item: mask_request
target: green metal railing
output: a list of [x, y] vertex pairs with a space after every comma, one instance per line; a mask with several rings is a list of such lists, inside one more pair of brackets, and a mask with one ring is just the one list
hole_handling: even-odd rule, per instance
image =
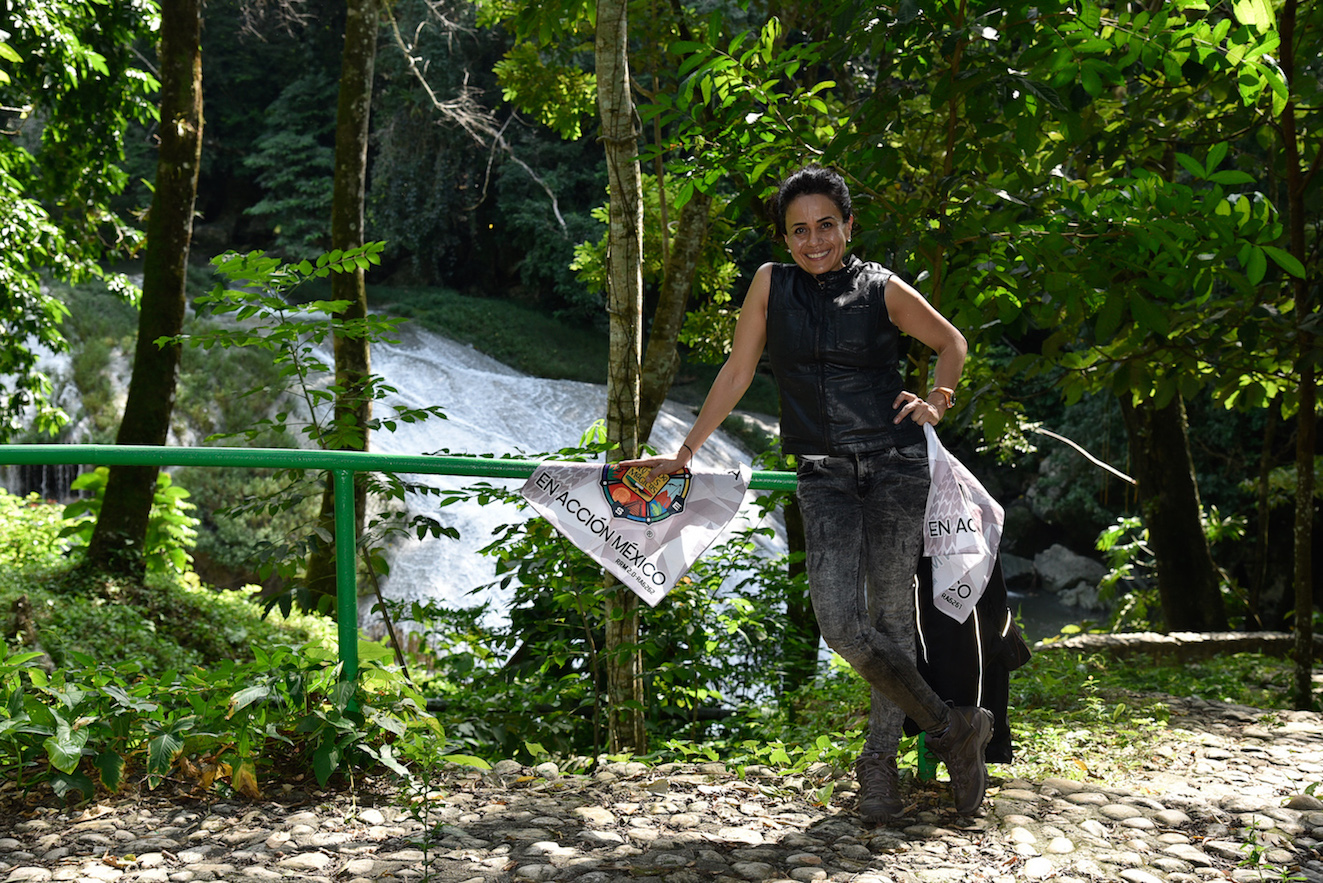
[[[358, 616], [354, 532], [355, 518], [353, 486], [355, 472], [385, 472], [515, 479], [527, 479], [540, 464], [536, 461], [454, 456], [395, 455], [367, 452], [225, 447], [174, 447], [58, 444], [54, 445], [0, 445], [0, 465], [176, 466], [237, 467], [322, 470], [331, 472], [334, 487], [335, 513], [337, 608], [339, 656], [345, 678], [353, 679], [358, 671]], [[794, 490], [796, 482], [794, 472], [754, 471], [749, 487], [767, 490]]]
[[[358, 673], [358, 619], [355, 542], [339, 542], [342, 537], [353, 537], [355, 520], [353, 485], [356, 472], [390, 472], [526, 480], [540, 464], [536, 461], [455, 456], [391, 455], [366, 452], [220, 447], [203, 448], [101, 445], [0, 445], [0, 465], [105, 465], [236, 467], [325, 470], [332, 474], [335, 504], [338, 653], [344, 678], [353, 679]], [[753, 471], [750, 489], [794, 491], [797, 482], [793, 472]], [[918, 776], [923, 779], [935, 779], [937, 762], [927, 751], [922, 733], [918, 743]]]

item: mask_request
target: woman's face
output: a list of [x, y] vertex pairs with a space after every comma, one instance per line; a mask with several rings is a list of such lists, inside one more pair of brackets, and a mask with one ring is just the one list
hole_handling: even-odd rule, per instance
[[843, 266], [851, 233], [852, 219], [844, 219], [834, 201], [822, 194], [804, 194], [793, 199], [787, 208], [785, 217], [786, 243], [796, 264], [813, 276], [839, 269]]

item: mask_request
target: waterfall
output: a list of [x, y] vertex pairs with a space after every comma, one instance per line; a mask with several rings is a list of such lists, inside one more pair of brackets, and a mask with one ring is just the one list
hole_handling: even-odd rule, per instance
[[3, 475], [0, 479], [0, 485], [14, 495], [21, 497], [34, 493], [42, 500], [66, 503], [78, 495], [71, 490], [71, 486], [84, 467], [68, 464], [26, 464], [3, 467]]
[[[604, 385], [530, 377], [463, 345], [409, 324], [399, 330], [397, 343], [373, 343], [371, 370], [399, 391], [376, 406], [375, 416], [385, 417], [393, 403], [408, 407], [440, 406], [448, 419], [401, 425], [393, 432], [380, 431], [373, 434], [370, 447], [378, 453], [412, 454], [429, 453], [514, 455], [522, 457], [576, 445], [586, 429], [606, 412], [606, 390]], [[460, 531], [459, 540], [444, 538], [409, 539], [396, 544], [389, 553], [390, 573], [381, 586], [388, 600], [409, 601], [431, 599], [446, 606], [463, 607], [491, 600], [494, 616], [503, 620], [510, 593], [495, 590], [472, 596], [473, 589], [495, 581], [494, 561], [478, 553], [498, 526], [533, 517], [511, 505], [464, 503], [438, 509], [434, 496], [409, 501], [410, 514], [423, 511]], [[690, 409], [669, 402], [657, 419], [651, 444], [664, 453], [676, 450], [695, 417]], [[695, 469], [726, 470], [749, 460], [749, 455], [724, 433], [718, 432], [702, 447]], [[504, 482], [516, 490], [522, 481], [414, 475], [410, 479], [441, 488], [461, 488], [481, 481]], [[785, 551], [784, 526], [775, 522], [776, 538], [764, 544], [767, 555]], [[750, 492], [737, 519], [750, 524], [759, 518]], [[363, 599], [359, 618], [369, 629], [376, 615], [367, 613], [376, 599]]]
[[[606, 390], [604, 385], [531, 377], [461, 344], [406, 322], [394, 333], [397, 343], [373, 343], [371, 370], [398, 391], [375, 406], [375, 416], [388, 417], [393, 405], [417, 408], [439, 405], [448, 418], [398, 425], [396, 431], [375, 431], [370, 441], [372, 451], [397, 454], [488, 454], [524, 457], [576, 445], [585, 431], [606, 413]], [[465, 503], [439, 508], [435, 497], [417, 495], [406, 502], [411, 514], [424, 513], [459, 531], [460, 538], [412, 538], [394, 542], [387, 553], [391, 573], [382, 581], [383, 594], [392, 601], [433, 600], [448, 607], [467, 607], [491, 600], [494, 618], [503, 620], [509, 592], [470, 593], [496, 579], [494, 561], [478, 553], [498, 526], [533, 517], [512, 505]], [[74, 465], [0, 469], [0, 483], [17, 495], [36, 490], [43, 498], [69, 500], [68, 485], [81, 469]], [[652, 433], [652, 444], [664, 453], [677, 449], [695, 416], [690, 409], [668, 402], [659, 416]], [[749, 454], [719, 430], [703, 447], [694, 468], [721, 471], [749, 461]], [[40, 367], [59, 380], [61, 403], [72, 416], [81, 412], [73, 383], [65, 381], [70, 371], [68, 354], [44, 354]], [[444, 489], [459, 489], [485, 480], [518, 488], [520, 480], [414, 475], [409, 479]], [[778, 517], [775, 540], [759, 539], [768, 555], [785, 551], [784, 528]], [[376, 598], [365, 598], [360, 606], [360, 620], [370, 631], [379, 619], [369, 611]], [[758, 518], [751, 491], [737, 520], [751, 523]], [[170, 444], [197, 444], [187, 429], [181, 438], [172, 433]], [[80, 439], [83, 429], [76, 422], [65, 434], [70, 442]], [[334, 362], [330, 351], [319, 353], [327, 364]]]
[[[68, 503], [85, 494], [71, 490], [72, 483], [87, 467], [69, 464], [26, 464], [0, 466], [0, 488], [20, 498], [35, 493], [40, 499], [60, 503]], [[72, 372], [70, 356], [66, 353], [54, 353], [46, 346], [34, 340], [29, 340], [27, 345], [37, 356], [35, 368], [48, 376], [52, 382], [54, 402], [70, 414], [74, 422], [61, 431], [58, 438], [41, 437], [32, 432], [27, 440], [39, 443], [76, 443], [81, 440], [82, 428], [77, 421], [81, 409], [78, 392], [71, 379]], [[24, 426], [30, 426], [34, 413], [30, 404], [22, 422]], [[19, 443], [25, 437], [21, 434], [8, 443]], [[7, 379], [0, 376], [0, 385]]]

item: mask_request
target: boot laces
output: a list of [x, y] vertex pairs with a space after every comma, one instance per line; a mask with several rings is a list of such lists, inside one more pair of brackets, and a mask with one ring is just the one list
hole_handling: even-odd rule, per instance
[[856, 776], [860, 786], [861, 799], [887, 797], [897, 795], [899, 788], [898, 770], [891, 758], [884, 758], [881, 754], [872, 753], [862, 755], [856, 763]]

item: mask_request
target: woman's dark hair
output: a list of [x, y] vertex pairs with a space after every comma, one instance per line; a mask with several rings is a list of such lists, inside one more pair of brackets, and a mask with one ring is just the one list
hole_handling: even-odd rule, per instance
[[769, 213], [774, 220], [775, 232], [778, 237], [786, 235], [785, 218], [789, 204], [796, 198], [803, 195], [825, 195], [840, 209], [842, 221], [852, 218], [852, 203], [848, 187], [843, 177], [833, 170], [815, 165], [810, 165], [792, 174], [782, 182], [776, 195], [770, 199]]

